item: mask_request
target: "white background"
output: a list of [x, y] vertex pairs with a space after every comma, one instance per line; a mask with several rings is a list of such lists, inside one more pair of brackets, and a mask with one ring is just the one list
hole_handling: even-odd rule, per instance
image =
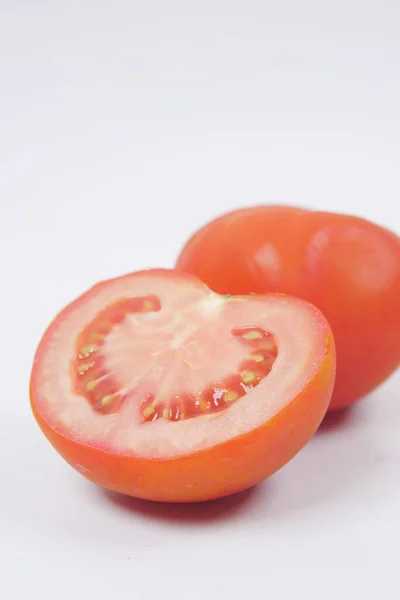
[[0, 182], [1, 330], [2, 398], [0, 406], [0, 548], [1, 596], [9, 600], [31, 598], [66, 600], [147, 599], [201, 600], [256, 598], [327, 600], [362, 598], [400, 599], [398, 551], [400, 540], [400, 432], [399, 373], [347, 415], [323, 428], [294, 460], [269, 481], [240, 496], [205, 505], [163, 506], [115, 497], [86, 482], [55, 454], [36, 426], [30, 414], [27, 389], [33, 353], [45, 326], [61, 307], [97, 280], [150, 266], [172, 266], [177, 252], [190, 232], [214, 216], [233, 207], [266, 202], [295, 204], [359, 214], [400, 231], [400, 3], [395, 0], [277, 1], [191, 0], [38, 1], [0, 0]]

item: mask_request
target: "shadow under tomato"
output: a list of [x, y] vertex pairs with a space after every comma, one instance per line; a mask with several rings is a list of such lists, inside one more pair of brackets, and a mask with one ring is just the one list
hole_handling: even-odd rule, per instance
[[325, 416], [319, 428], [316, 433], [317, 435], [331, 432], [337, 430], [344, 429], [349, 426], [351, 426], [351, 423], [356, 416], [357, 407], [353, 405], [349, 407], [329, 412]]
[[168, 521], [172, 521], [195, 524], [220, 520], [220, 521], [234, 518], [237, 514], [248, 511], [250, 503], [254, 500], [260, 488], [256, 486], [236, 494], [218, 499], [194, 503], [164, 503], [134, 498], [106, 490], [100, 490], [107, 500], [119, 509], [152, 518]]
[[274, 476], [270, 495], [265, 496], [264, 503], [257, 506], [258, 515], [265, 519], [286, 519], [301, 514], [307, 514], [314, 519], [316, 506], [324, 514], [325, 507], [351, 502], [354, 494], [358, 494], [357, 488], [362, 480], [373, 481], [382, 459], [379, 441], [379, 432], [370, 427], [370, 407], [365, 403], [343, 411], [328, 414], [317, 432], [303, 450]]
[[[376, 470], [380, 469], [385, 456], [384, 431], [400, 428], [400, 407], [398, 401], [398, 379], [380, 388], [348, 410], [328, 413], [317, 433], [301, 452], [274, 476], [255, 487], [241, 493], [218, 500], [194, 504], [163, 504], [135, 499], [104, 491], [83, 478], [58, 457], [35, 425], [30, 415], [13, 416], [0, 422], [0, 438], [5, 458], [2, 476], [3, 485], [0, 501], [2, 513], [21, 527], [27, 526], [39, 536], [48, 527], [79, 536], [88, 516], [87, 507], [95, 506], [93, 536], [98, 534], [97, 524], [103, 508], [132, 517], [135, 527], [135, 512], [143, 519], [148, 518], [160, 523], [187, 524], [193, 523], [196, 529], [203, 525], [242, 523], [244, 527], [262, 528], [280, 521], [294, 521], [305, 513], [311, 519], [315, 519], [315, 509], [322, 510], [323, 518], [329, 518], [332, 506], [360, 493], [357, 489], [361, 482], [363, 489], [376, 485]], [[385, 468], [388, 476], [396, 477], [396, 465], [390, 455]], [[74, 501], [84, 503], [82, 511]], [[124, 528], [129, 519], [122, 519]]]

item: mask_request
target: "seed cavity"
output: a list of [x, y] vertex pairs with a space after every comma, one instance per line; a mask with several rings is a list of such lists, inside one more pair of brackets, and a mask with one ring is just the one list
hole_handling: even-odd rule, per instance
[[162, 402], [153, 397], [145, 397], [140, 407], [143, 422], [153, 422], [160, 418], [172, 422], [176, 422], [202, 415], [216, 416], [242, 397], [253, 390], [270, 372], [278, 353], [277, 345], [273, 336], [258, 326], [249, 325], [232, 330], [232, 334], [243, 344], [244, 354], [247, 355], [239, 366], [237, 372], [221, 382], [209, 386], [200, 393], [187, 393], [175, 396], [170, 401]]
[[[231, 334], [243, 348], [243, 359], [231, 375], [221, 381], [213, 382], [202, 391], [178, 394], [169, 399], [160, 399], [151, 394], [145, 395], [138, 407], [143, 423], [151, 423], [161, 418], [172, 423], [202, 415], [212, 418], [218, 418], [218, 413], [228, 408], [246, 394], [252, 391], [271, 370], [278, 353], [277, 345], [273, 336], [260, 326], [252, 323], [232, 329]], [[128, 391], [121, 391], [119, 384], [107, 370], [102, 353], [102, 347], [108, 335], [113, 328], [124, 321], [127, 315], [161, 311], [161, 301], [155, 296], [125, 298], [113, 303], [98, 315], [82, 332], [77, 340], [76, 353], [72, 362], [75, 390], [85, 397], [93, 410], [105, 415], [117, 412], [128, 395]], [[197, 368], [186, 361], [187, 369]]]
[[[157, 404], [154, 414], [149, 420], [154, 421], [160, 417], [173, 422], [198, 416], [203, 414], [211, 416], [224, 410], [246, 394], [252, 391], [270, 371], [278, 353], [276, 342], [272, 335], [257, 325], [249, 324], [232, 330], [232, 335], [238, 339], [243, 345], [244, 352], [247, 356], [239, 366], [237, 372], [222, 382], [211, 385], [200, 393], [195, 394], [191, 393], [175, 397], [163, 405]], [[144, 402], [141, 409], [142, 416], [146, 421], [146, 403]]]

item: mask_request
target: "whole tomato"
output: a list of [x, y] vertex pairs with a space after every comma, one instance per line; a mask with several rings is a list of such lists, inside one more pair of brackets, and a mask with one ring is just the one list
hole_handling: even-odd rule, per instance
[[396, 369], [400, 362], [400, 238], [384, 228], [358, 217], [284, 206], [261, 206], [236, 210], [211, 221], [194, 234], [182, 250], [176, 265], [178, 269], [195, 274], [214, 290], [220, 293], [239, 294], [281, 292], [307, 300], [317, 306], [329, 321], [334, 334], [337, 351], [337, 376], [330, 409], [343, 408], [353, 403], [376, 387]]

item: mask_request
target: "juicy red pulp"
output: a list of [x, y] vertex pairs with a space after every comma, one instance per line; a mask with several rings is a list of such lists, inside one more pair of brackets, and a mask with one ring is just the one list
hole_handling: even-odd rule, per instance
[[[271, 370], [278, 353], [274, 336], [255, 324], [248, 324], [232, 329], [231, 334], [243, 345], [243, 359], [238, 366], [237, 372], [220, 381], [214, 382], [200, 392], [185, 391], [174, 395], [166, 401], [158, 400], [156, 394], [148, 393], [140, 398], [138, 404], [142, 422], [151, 422], [161, 418], [171, 421], [177, 421], [224, 410], [241, 397], [253, 390]], [[78, 336], [75, 357], [72, 362], [72, 376], [76, 392], [85, 397], [94, 410], [101, 414], [109, 414], [117, 412], [125, 401], [136, 396], [133, 389], [123, 389], [106, 365], [102, 351], [102, 347], [108, 335], [115, 326], [123, 323], [127, 315], [156, 312], [161, 311], [161, 302], [157, 296], [150, 295], [141, 297], [122, 299], [109, 305], [94, 318]]]

